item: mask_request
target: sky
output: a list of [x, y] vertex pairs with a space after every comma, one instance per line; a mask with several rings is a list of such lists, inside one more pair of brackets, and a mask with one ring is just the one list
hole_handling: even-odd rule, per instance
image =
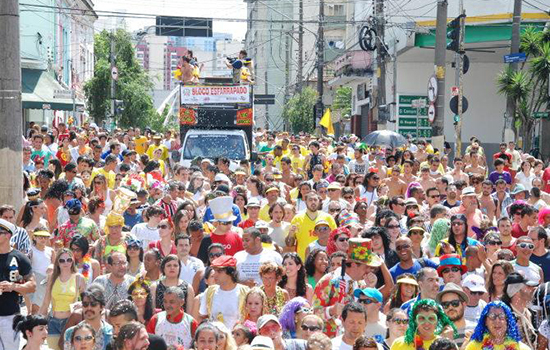
[[[239, 18], [246, 19], [246, 3], [242, 0], [93, 0], [95, 10], [114, 11], [123, 11], [151, 15], [163, 15], [187, 17], [233, 18]], [[238, 22], [214, 21], [214, 32], [227, 33], [233, 33], [233, 38], [239, 40], [244, 39], [246, 32], [246, 22]], [[155, 23], [154, 19], [135, 19], [125, 18], [130, 32], [151, 25]]]

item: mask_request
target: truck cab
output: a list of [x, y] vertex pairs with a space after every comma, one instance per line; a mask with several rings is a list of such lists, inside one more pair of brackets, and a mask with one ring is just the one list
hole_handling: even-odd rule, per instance
[[217, 78], [213, 80], [205, 79], [203, 83], [196, 85], [180, 85], [180, 111], [179, 115], [181, 142], [182, 146], [181, 150], [180, 163], [188, 168], [194, 159], [199, 158], [215, 159], [224, 156], [230, 160], [230, 169], [234, 170], [238, 167], [241, 160], [254, 160], [255, 156], [251, 151], [252, 147], [252, 131], [254, 122], [253, 109], [253, 99], [252, 86], [235, 84], [228, 80]]

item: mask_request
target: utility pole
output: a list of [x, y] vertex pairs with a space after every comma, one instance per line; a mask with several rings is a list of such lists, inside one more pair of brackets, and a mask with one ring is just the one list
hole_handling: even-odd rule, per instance
[[0, 63], [0, 121], [2, 125], [0, 133], [0, 178], [0, 203], [13, 205], [17, 209], [21, 207], [23, 202], [22, 149], [22, 121], [20, 45], [19, 4], [18, 0], [1, 0], [0, 5], [0, 48]]
[[[266, 62], [266, 69], [264, 73], [264, 92], [267, 96], [268, 92], [268, 59]], [[270, 129], [269, 110], [269, 105], [266, 104], [265, 107], [265, 129], [268, 130]]]
[[296, 88], [297, 93], [302, 91], [303, 75], [303, 36], [304, 32], [303, 25], [303, 18], [304, 14], [303, 1], [305, 0], [299, 0], [299, 17], [298, 40], [298, 63], [296, 79], [297, 79]]
[[376, 0], [375, 5], [376, 33], [377, 67], [377, 93], [377, 97], [378, 115], [380, 119], [380, 106], [386, 106], [386, 69], [385, 60], [387, 52], [385, 42], [385, 30], [384, 7], [384, 0]]
[[438, 0], [437, 5], [435, 44], [435, 56], [434, 58], [435, 74], [437, 81], [437, 98], [435, 102], [435, 107], [436, 111], [434, 120], [432, 124], [432, 137], [434, 148], [443, 149], [444, 139], [444, 125], [445, 103], [445, 79], [446, 63], [447, 19], [448, 5], [447, 0]]
[[110, 57], [111, 79], [111, 119], [112, 117], [114, 122], [115, 118], [115, 112], [116, 92], [116, 82], [114, 78], [112, 77], [112, 73], [115, 68], [115, 37], [114, 39], [115, 34], [114, 30], [111, 31], [110, 40]]
[[[512, 29], [511, 46], [510, 53], [513, 54], [519, 53], [520, 37], [521, 14], [522, 6], [522, 0], [514, 0], [513, 16]], [[506, 107], [506, 111], [505, 120], [510, 120], [510, 124], [513, 125], [513, 121], [515, 112], [515, 105], [512, 98], [507, 98]], [[510, 66], [513, 71], [517, 71], [518, 67], [518, 62], [514, 63], [511, 63]], [[504, 141], [504, 132], [502, 141]]]
[[[290, 98], [290, 68], [291, 70], [290, 63], [291, 54], [290, 45], [290, 37], [291, 33], [289, 33], [289, 34], [285, 36], [285, 89], [284, 104], [286, 105]], [[283, 125], [284, 132], [285, 131], [289, 130], [288, 123], [286, 119]]]
[[461, 157], [462, 148], [461, 133], [462, 126], [463, 104], [463, 98], [464, 94], [463, 87], [463, 63], [464, 47], [465, 25], [465, 12], [463, 6], [463, 0], [459, 0], [460, 29], [459, 34], [459, 51], [455, 55], [456, 63], [456, 67], [455, 82], [458, 87], [458, 120], [455, 126], [455, 157]]
[[319, 5], [319, 24], [317, 38], [317, 87], [318, 97], [316, 105], [316, 113], [314, 123], [315, 128], [322, 117], [324, 111], [323, 98], [323, 83], [324, 51], [324, 0], [320, 0]]

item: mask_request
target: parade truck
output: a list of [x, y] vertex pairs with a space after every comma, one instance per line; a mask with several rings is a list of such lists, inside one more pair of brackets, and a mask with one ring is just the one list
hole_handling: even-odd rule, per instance
[[252, 135], [254, 122], [253, 105], [253, 94], [251, 85], [233, 84], [230, 79], [220, 78], [205, 78], [201, 84], [181, 84], [179, 96], [180, 100], [179, 119], [180, 124], [181, 150], [180, 163], [188, 168], [194, 160], [207, 158], [213, 160], [222, 157], [227, 157], [230, 161], [230, 168], [233, 172], [238, 166], [241, 160], [255, 161], [257, 155], [252, 152]]

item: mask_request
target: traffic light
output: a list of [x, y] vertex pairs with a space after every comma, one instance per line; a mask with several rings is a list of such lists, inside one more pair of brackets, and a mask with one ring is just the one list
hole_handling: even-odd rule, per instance
[[124, 111], [124, 101], [122, 100], [115, 100], [114, 113], [116, 115], [121, 115]]
[[460, 15], [452, 20], [448, 25], [450, 31], [447, 32], [447, 38], [452, 40], [447, 45], [447, 50], [454, 51], [458, 53], [460, 52], [460, 45], [461, 37], [460, 39], [461, 23], [461, 19], [466, 15]]

